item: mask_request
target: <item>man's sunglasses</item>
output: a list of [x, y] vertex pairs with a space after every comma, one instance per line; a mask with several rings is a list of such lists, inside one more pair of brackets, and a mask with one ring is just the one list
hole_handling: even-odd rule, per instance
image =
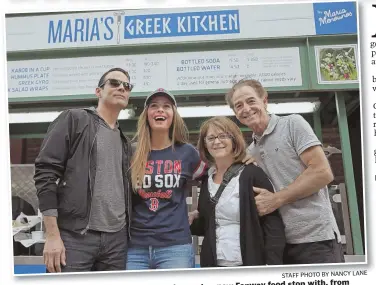
[[108, 79], [102, 83], [99, 87], [101, 88], [108, 82], [111, 87], [116, 88], [120, 86], [121, 85], [123, 85], [126, 91], [132, 91], [134, 85], [130, 83], [121, 81], [122, 80], [112, 79]]

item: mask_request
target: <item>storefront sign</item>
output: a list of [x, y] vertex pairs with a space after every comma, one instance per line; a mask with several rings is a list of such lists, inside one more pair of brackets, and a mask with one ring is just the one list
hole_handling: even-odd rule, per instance
[[276, 4], [274, 5], [260, 5], [228, 7], [214, 7], [177, 9], [131, 10], [65, 14], [58, 14], [39, 16], [13, 17], [6, 18], [6, 35], [7, 51], [23, 51], [68, 48], [103, 47], [107, 46], [126, 45], [154, 44], [178, 42], [198, 42], [203, 41], [290, 37], [306, 35], [315, 35], [314, 12], [311, 4]]
[[125, 22], [124, 24], [125, 28], [124, 35], [124, 39], [163, 37], [176, 37], [185, 36], [208, 35], [240, 33], [239, 18], [239, 10], [223, 10], [221, 11], [191, 12], [185, 13], [162, 14], [129, 16], [124, 17]]

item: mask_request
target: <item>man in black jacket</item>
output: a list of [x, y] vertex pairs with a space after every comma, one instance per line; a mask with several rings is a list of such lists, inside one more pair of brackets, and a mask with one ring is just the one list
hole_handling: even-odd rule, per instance
[[69, 272], [117, 270], [125, 270], [125, 257], [127, 245], [127, 237], [129, 233], [131, 202], [129, 193], [130, 189], [127, 174], [129, 168], [131, 153], [129, 141], [123, 134], [117, 121], [120, 111], [127, 107], [132, 86], [128, 72], [120, 68], [113, 68], [104, 73], [100, 79], [95, 93], [98, 98], [98, 108], [72, 109], [64, 111], [51, 123], [35, 163], [35, 184], [39, 201], [39, 208], [43, 214], [46, 231], [46, 240], [43, 253], [48, 272]]

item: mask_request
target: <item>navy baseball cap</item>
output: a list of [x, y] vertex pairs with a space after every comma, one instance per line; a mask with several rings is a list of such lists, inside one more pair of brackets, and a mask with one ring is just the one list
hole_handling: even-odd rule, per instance
[[175, 98], [171, 93], [166, 90], [162, 88], [160, 88], [156, 90], [148, 95], [145, 101], [144, 108], [146, 108], [152, 98], [153, 97], [157, 95], [162, 95], [166, 96], [172, 101], [175, 106], [177, 106], [177, 104]]

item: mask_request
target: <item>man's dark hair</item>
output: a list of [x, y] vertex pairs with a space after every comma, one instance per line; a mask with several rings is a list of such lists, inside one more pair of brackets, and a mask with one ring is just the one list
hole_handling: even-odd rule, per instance
[[113, 68], [104, 73], [101, 77], [98, 83], [98, 87], [99, 87], [103, 84], [105, 79], [108, 74], [112, 72], [117, 71], [121, 72], [126, 75], [129, 81], [130, 81], [130, 76], [128, 72], [121, 68], [115, 67], [117, 68]]

